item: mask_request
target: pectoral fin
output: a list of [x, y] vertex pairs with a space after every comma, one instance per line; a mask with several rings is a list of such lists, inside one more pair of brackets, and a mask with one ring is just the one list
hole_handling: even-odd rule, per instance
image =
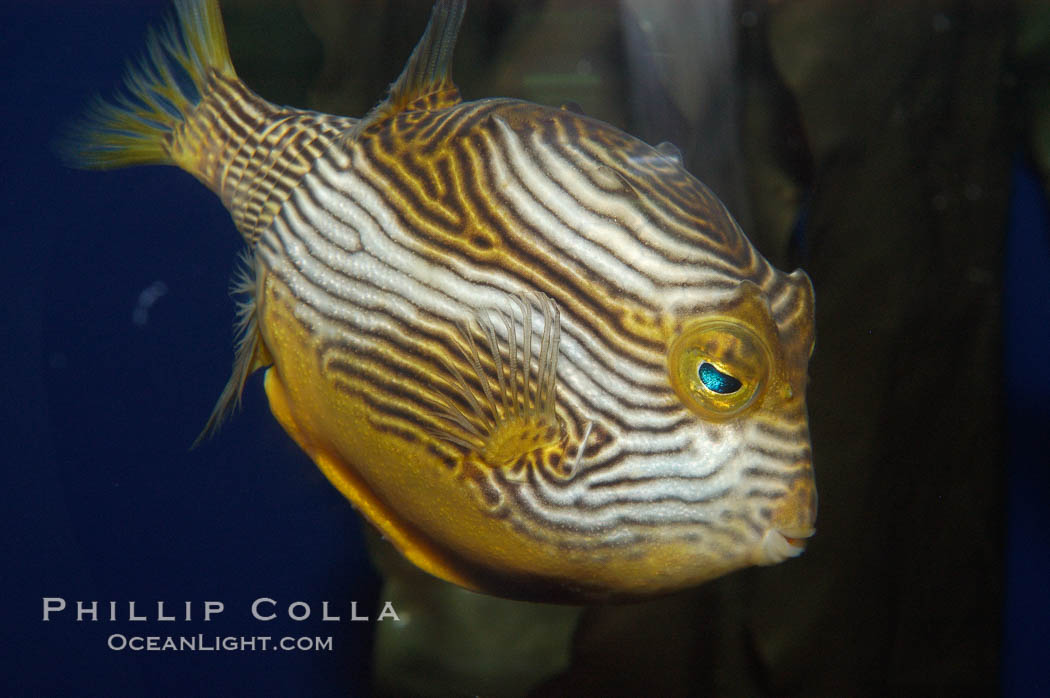
[[[481, 310], [471, 323], [463, 323], [459, 329], [463, 362], [448, 362], [448, 384], [452, 393], [434, 405], [444, 427], [433, 431], [435, 436], [468, 449], [473, 459], [490, 468], [502, 469], [509, 479], [523, 478], [530, 466], [544, 467], [557, 477], [571, 476], [573, 465], [564, 455], [566, 436], [565, 425], [555, 412], [556, 371], [560, 339], [560, 316], [556, 305], [543, 294], [515, 298], [509, 308]], [[535, 306], [539, 307], [541, 317], [536, 315]]]

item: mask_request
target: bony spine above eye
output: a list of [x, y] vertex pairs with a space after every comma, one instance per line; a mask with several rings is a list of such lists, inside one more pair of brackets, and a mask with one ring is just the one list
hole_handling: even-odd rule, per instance
[[741, 415], [761, 398], [769, 382], [773, 359], [766, 341], [746, 323], [723, 317], [700, 322], [684, 330], [671, 345], [668, 357], [670, 379], [675, 392], [689, 408], [703, 418], [713, 421], [721, 421]]

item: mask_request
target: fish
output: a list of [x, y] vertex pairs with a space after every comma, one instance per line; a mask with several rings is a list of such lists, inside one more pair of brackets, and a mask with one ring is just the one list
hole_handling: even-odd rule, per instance
[[234, 290], [239, 300], [233, 371], [201, 435], [212, 436], [239, 405], [247, 378], [258, 370], [275, 420], [360, 513], [413, 564], [435, 576], [468, 589], [510, 598], [565, 603], [629, 601], [690, 587], [745, 567], [774, 564], [799, 555], [815, 529], [817, 500], [805, 397], [814, 337], [814, 293], [805, 271], [779, 272], [756, 250], [715, 194], [687, 171], [673, 145], [650, 146], [572, 106], [545, 106], [506, 97], [464, 101], [451, 77], [452, 56], [466, 2], [438, 0], [422, 37], [384, 99], [362, 117], [339, 116], [272, 104], [250, 90], [234, 72], [217, 0], [177, 0], [174, 20], [148, 37], [145, 58], [130, 68], [116, 101], [96, 100], [72, 135], [67, 157], [80, 168], [101, 169], [150, 164], [175, 165], [218, 194], [246, 245]]

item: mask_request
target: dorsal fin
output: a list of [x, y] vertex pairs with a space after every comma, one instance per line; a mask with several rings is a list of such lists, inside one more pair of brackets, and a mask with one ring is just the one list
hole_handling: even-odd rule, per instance
[[452, 57], [458, 33], [466, 9], [466, 0], [438, 0], [433, 8], [430, 20], [422, 37], [409, 58], [401, 74], [391, 86], [387, 97], [349, 130], [346, 136], [347, 140], [352, 140], [372, 126], [408, 109], [439, 109], [457, 104], [462, 100], [451, 76]]

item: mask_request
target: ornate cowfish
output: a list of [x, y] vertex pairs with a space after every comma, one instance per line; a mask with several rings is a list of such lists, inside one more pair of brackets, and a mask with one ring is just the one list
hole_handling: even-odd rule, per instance
[[814, 526], [816, 500], [805, 399], [807, 366], [813, 345], [813, 293], [806, 274], [778, 272], [755, 250], [714, 194], [686, 171], [673, 148], [655, 148], [578, 111], [501, 98], [463, 101], [448, 72], [465, 1], [439, 0], [422, 38], [384, 100], [360, 120], [273, 105], [251, 92], [234, 73], [216, 0], [179, 0], [176, 21], [149, 39], [147, 59], [128, 73], [126, 94], [115, 105], [99, 101], [78, 134], [73, 158], [82, 166], [103, 168], [146, 163], [177, 164], [220, 196], [246, 243], [239, 339], [231, 377], [204, 431], [212, 432], [236, 405], [248, 374], [265, 367], [265, 389], [274, 417], [331, 481], [378, 530], [418, 567], [463, 587], [516, 598], [567, 601], [631, 598], [683, 588], [752, 564], [773, 564], [800, 553]]

